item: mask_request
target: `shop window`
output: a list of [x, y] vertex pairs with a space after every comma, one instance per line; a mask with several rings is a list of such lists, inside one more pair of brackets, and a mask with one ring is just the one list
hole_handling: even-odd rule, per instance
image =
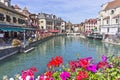
[[5, 17], [4, 19], [4, 14], [0, 13], [0, 21], [4, 21]]
[[6, 21], [9, 22], [11, 21], [11, 19], [9, 15], [6, 15]]

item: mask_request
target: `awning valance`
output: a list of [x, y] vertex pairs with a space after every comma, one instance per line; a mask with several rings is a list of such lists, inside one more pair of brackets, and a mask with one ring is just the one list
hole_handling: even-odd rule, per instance
[[17, 28], [13, 27], [4, 27], [0, 28], [0, 30], [8, 32], [6, 31], [10, 32], [12, 31], [15, 32], [24, 32], [24, 29], [20, 28], [15, 27]]
[[34, 28], [29, 28], [28, 29], [27, 27], [22, 29], [26, 30], [37, 30]]

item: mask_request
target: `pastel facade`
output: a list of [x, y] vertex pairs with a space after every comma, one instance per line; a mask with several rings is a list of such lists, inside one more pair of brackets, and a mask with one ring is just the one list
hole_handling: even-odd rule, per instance
[[65, 23], [61, 18], [57, 18], [56, 16], [52, 14], [40, 13], [38, 15], [39, 21], [39, 25], [40, 29], [46, 29], [44, 30], [48, 29], [46, 30], [55, 29], [59, 29], [57, 30], [65, 29]]
[[97, 31], [98, 31], [97, 20], [98, 19], [86, 19], [85, 22], [84, 27], [86, 28], [84, 28], [86, 33], [91, 33]]
[[120, 32], [120, 1], [119, 0], [115, 0], [110, 2], [109, 2], [103, 5], [102, 4], [102, 9], [99, 13], [98, 18], [98, 23], [101, 34], [109, 34], [113, 35], [119, 32]]

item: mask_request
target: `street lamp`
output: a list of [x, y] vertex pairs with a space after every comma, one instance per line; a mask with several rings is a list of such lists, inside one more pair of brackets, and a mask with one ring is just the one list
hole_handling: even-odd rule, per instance
[[23, 43], [24, 41], [24, 46], [25, 48], [26, 41], [25, 30], [24, 31], [24, 38]]
[[120, 28], [119, 24], [120, 20], [120, 14], [118, 14], [118, 34], [120, 32]]

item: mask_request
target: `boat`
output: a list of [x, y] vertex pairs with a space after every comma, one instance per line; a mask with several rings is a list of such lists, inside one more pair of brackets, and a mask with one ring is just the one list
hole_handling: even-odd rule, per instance
[[94, 39], [101, 40], [103, 39], [103, 35], [98, 33], [90, 33], [92, 34], [88, 34], [86, 37], [90, 39]]

